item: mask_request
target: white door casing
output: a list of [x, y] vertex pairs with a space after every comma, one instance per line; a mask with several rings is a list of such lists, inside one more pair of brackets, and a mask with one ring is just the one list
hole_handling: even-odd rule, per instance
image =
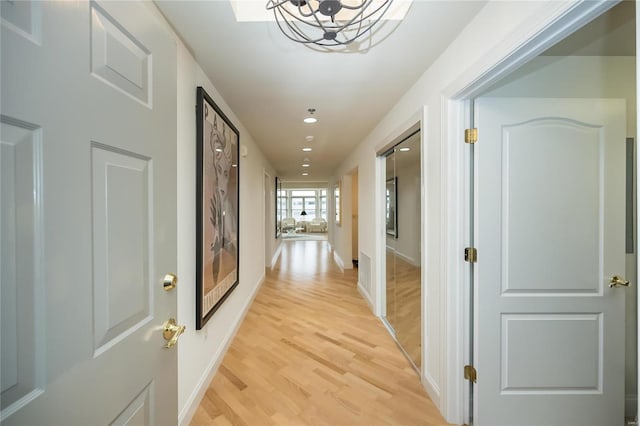
[[474, 399], [475, 425], [563, 425], [622, 425], [624, 421], [624, 288], [608, 288], [610, 277], [624, 274], [625, 101], [609, 99], [567, 99], [479, 98], [475, 109], [479, 138], [476, 147], [476, 209], [475, 224], [478, 259], [475, 269], [475, 362], [478, 373]]
[[163, 274], [176, 271], [176, 41], [153, 16], [146, 2], [2, 2], [1, 72], [1, 106], [2, 298], [2, 424], [177, 424], [177, 350], [164, 348], [162, 325], [167, 318], [176, 317], [176, 292], [163, 292]]

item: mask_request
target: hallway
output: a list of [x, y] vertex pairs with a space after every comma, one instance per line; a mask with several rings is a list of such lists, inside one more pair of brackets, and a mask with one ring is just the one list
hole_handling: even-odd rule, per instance
[[356, 288], [357, 270], [340, 271], [334, 263], [327, 241], [291, 241], [282, 244], [282, 252], [274, 270], [267, 273], [266, 278], [192, 420], [193, 425], [221, 424], [258, 425], [447, 425], [419, 382], [419, 378], [379, 320], [375, 318]]

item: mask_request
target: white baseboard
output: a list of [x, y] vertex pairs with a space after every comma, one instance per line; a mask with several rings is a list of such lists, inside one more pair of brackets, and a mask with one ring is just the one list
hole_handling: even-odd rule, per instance
[[338, 254], [337, 251], [334, 250], [333, 254], [334, 260], [339, 268], [340, 268], [341, 272], [344, 272], [344, 263]]
[[224, 337], [223, 341], [218, 350], [212, 357], [211, 361], [207, 366], [197, 384], [180, 413], [178, 417], [178, 425], [185, 426], [189, 425], [207, 390], [209, 385], [216, 373], [229, 347], [241, 325], [247, 312], [252, 304], [254, 299], [265, 280], [264, 273], [259, 280], [253, 292], [233, 324], [230, 328], [230, 332]]
[[422, 380], [422, 384], [433, 403], [438, 407], [440, 407], [441, 400], [440, 390], [433, 379], [427, 374], [423, 371]]
[[415, 259], [407, 255], [396, 250], [395, 253], [396, 255], [405, 261], [414, 266], [419, 267], [421, 266], [419, 262], [416, 262]]
[[368, 304], [373, 313], [374, 311], [374, 307], [373, 303], [371, 299], [371, 296], [361, 284], [359, 280], [357, 284], [357, 289], [358, 289], [360, 293]]
[[282, 243], [281, 241], [276, 250], [276, 251], [273, 256], [272, 261], [271, 259], [270, 269], [272, 269], [274, 268], [279, 256], [281, 252], [282, 247]]

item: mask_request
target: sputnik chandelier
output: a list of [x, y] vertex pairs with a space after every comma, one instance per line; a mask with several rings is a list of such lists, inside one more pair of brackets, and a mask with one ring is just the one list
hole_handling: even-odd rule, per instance
[[380, 20], [389, 8], [393, 0], [268, 0], [266, 8], [273, 11], [277, 23], [282, 32], [293, 41], [305, 44], [314, 44], [322, 46], [330, 46], [347, 45], [371, 30]]

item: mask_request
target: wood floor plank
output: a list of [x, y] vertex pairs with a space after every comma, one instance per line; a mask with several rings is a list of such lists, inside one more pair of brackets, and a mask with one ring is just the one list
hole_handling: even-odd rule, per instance
[[441, 426], [446, 424], [426, 394], [418, 376], [379, 320], [375, 318], [356, 288], [357, 271], [340, 271], [334, 264], [326, 241], [295, 241], [284, 242], [279, 262], [266, 278], [235, 337], [192, 420], [191, 425], [407, 425]]

